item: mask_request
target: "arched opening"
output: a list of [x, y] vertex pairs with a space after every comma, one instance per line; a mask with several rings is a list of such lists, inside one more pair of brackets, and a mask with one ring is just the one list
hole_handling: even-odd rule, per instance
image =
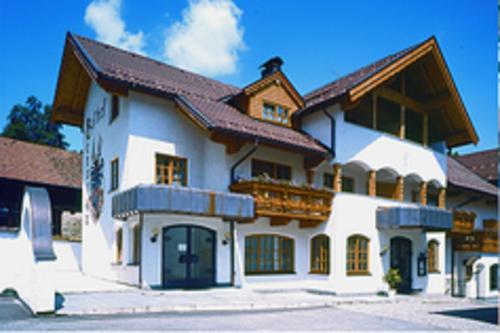
[[404, 201], [407, 202], [411, 202], [418, 203], [419, 201], [419, 194], [420, 186], [422, 182], [422, 178], [419, 176], [415, 174], [410, 174], [404, 177]]
[[294, 240], [291, 238], [274, 234], [258, 234], [254, 235], [245, 236], [245, 274], [267, 274], [294, 273]]
[[428, 256], [427, 262], [428, 270], [429, 273], [439, 273], [439, 245], [438, 241], [434, 240], [432, 240], [428, 242], [427, 256]]
[[369, 169], [367, 165], [362, 162], [354, 161], [346, 164], [342, 167], [342, 192], [354, 193], [361, 194], [367, 194], [368, 192], [367, 181], [368, 183], [368, 173]]
[[493, 291], [498, 289], [498, 264], [492, 264], [494, 265], [490, 266], [489, 273], [489, 287], [490, 291]]
[[397, 199], [398, 195], [397, 190], [397, 179], [398, 175], [395, 170], [387, 167], [380, 169], [376, 172], [376, 196], [391, 199]]
[[347, 241], [346, 264], [346, 269], [347, 275], [369, 275], [369, 245], [370, 239], [362, 235], [356, 234], [348, 237]]

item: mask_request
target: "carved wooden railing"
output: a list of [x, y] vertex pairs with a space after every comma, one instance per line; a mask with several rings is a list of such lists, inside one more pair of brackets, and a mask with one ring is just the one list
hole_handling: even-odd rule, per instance
[[475, 231], [469, 235], [464, 237], [456, 242], [455, 247], [455, 251], [475, 252], [494, 253], [498, 253], [498, 234], [494, 232], [488, 231]]
[[278, 184], [254, 180], [237, 182], [230, 187], [232, 191], [240, 193], [250, 194], [254, 197], [255, 205], [255, 213], [257, 217], [271, 217], [271, 225], [283, 225], [288, 223], [293, 219], [300, 220], [300, 227], [311, 227], [316, 226], [328, 219], [331, 211], [331, 204], [333, 196], [333, 192], [323, 189], [318, 189], [285, 184]]
[[453, 210], [453, 222], [452, 233], [463, 234], [469, 234], [473, 231], [474, 227], [474, 223], [476, 216], [475, 212], [467, 211], [461, 211]]

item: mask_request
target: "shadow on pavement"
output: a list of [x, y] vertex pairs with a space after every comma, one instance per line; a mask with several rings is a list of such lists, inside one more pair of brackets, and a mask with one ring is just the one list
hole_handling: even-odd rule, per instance
[[479, 321], [480, 321], [492, 324], [498, 324], [498, 307], [486, 307], [484, 308], [467, 309], [459, 310], [453, 310], [438, 312], [433, 313], [438, 314], [449, 316], [457, 317]]

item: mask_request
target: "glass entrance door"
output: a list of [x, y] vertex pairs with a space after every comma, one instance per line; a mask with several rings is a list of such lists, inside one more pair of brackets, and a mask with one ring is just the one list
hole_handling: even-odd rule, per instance
[[163, 287], [184, 287], [188, 288], [205, 287], [211, 286], [215, 284], [215, 232], [206, 228], [194, 226], [176, 226], [163, 228], [163, 268], [162, 281]]
[[395, 268], [399, 270], [399, 273], [401, 277], [401, 283], [397, 287], [397, 291], [401, 293], [410, 293], [412, 290], [412, 246], [412, 242], [408, 238], [402, 237], [395, 237], [391, 239], [391, 263], [390, 261], [391, 268]]

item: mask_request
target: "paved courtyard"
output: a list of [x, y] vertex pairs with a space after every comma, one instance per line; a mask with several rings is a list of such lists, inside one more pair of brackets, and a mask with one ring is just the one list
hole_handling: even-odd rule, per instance
[[[487, 331], [497, 330], [497, 300], [482, 301], [440, 297], [403, 297], [383, 302], [357, 300], [350, 298], [339, 299], [330, 295], [313, 295], [329, 301], [329, 305], [314, 305], [310, 303], [301, 303], [304, 307], [277, 309], [230, 310], [230, 309], [215, 311], [206, 309], [174, 311], [154, 313], [83, 315], [62, 315], [33, 318], [26, 312], [18, 301], [0, 296], [0, 330], [176, 330], [342, 330], [450, 330]], [[273, 296], [289, 301], [291, 305], [298, 305], [299, 294], [280, 293]], [[167, 298], [170, 294], [157, 292], [154, 297]], [[114, 292], [108, 295], [112, 299], [121, 293]], [[240, 293], [240, 301], [246, 301]], [[208, 290], [203, 296], [211, 295]]]

